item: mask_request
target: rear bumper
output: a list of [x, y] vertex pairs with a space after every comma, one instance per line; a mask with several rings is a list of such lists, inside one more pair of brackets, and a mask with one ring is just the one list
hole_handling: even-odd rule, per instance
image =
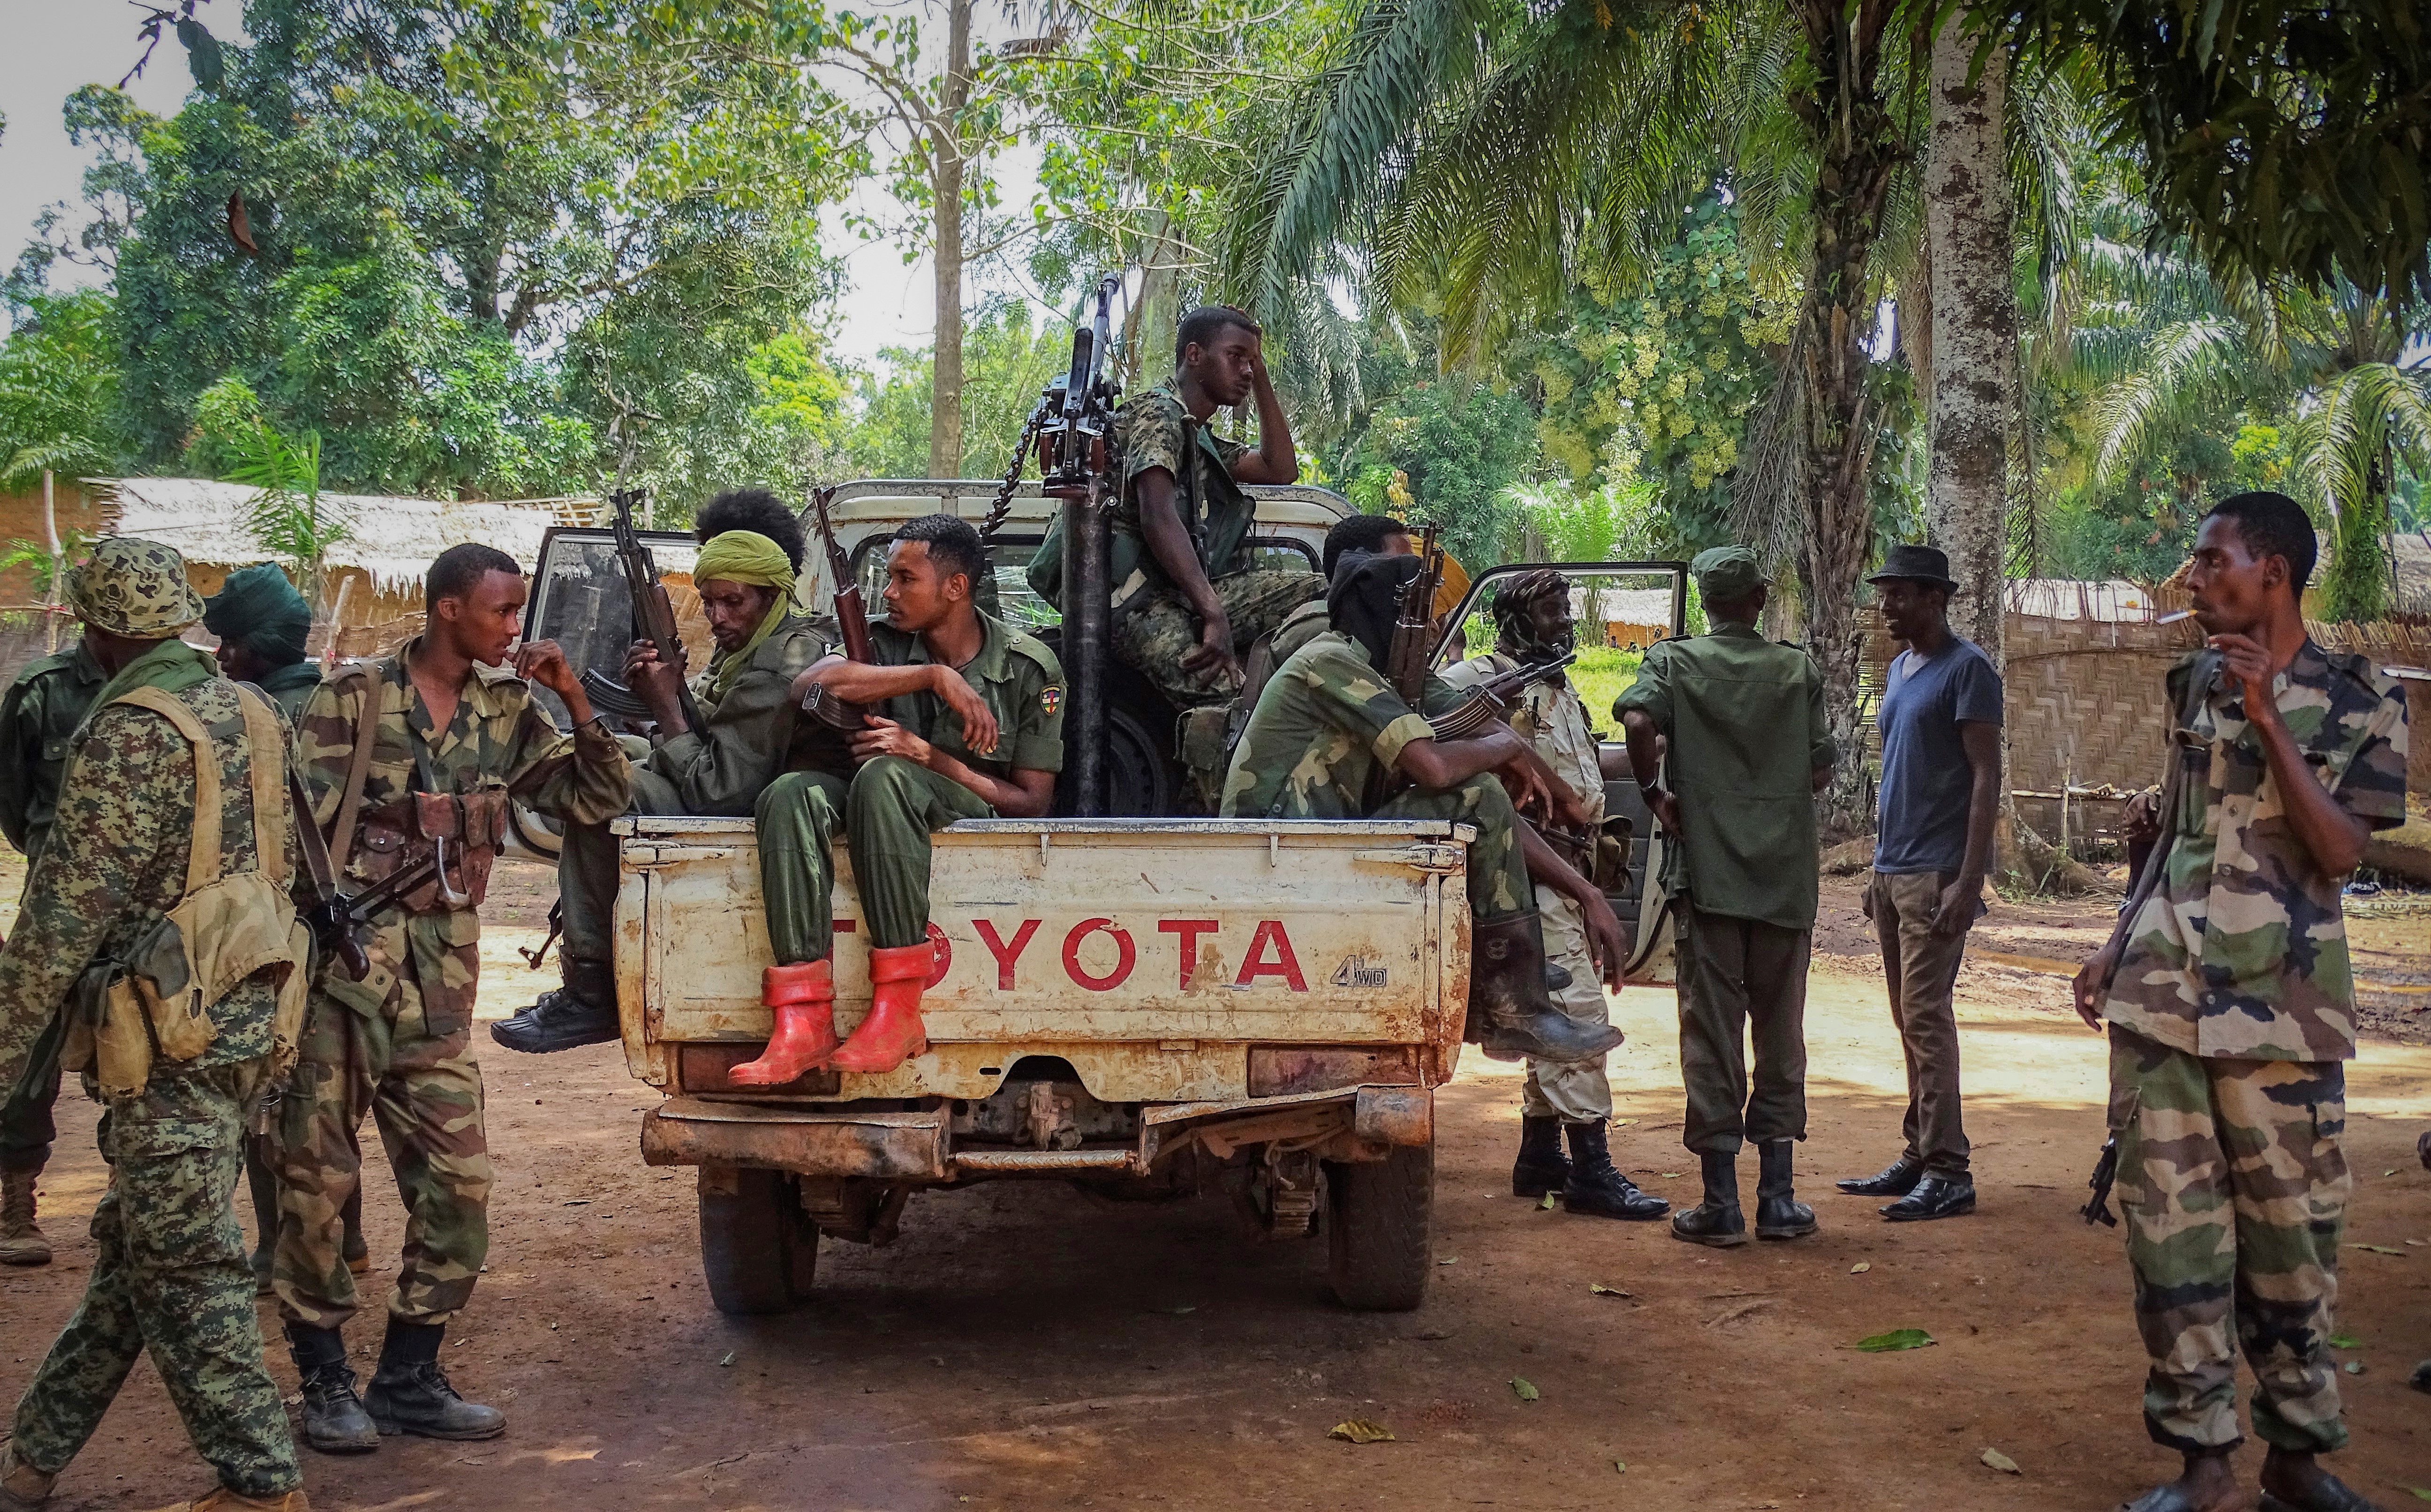
[[1425, 1145], [1433, 1141], [1433, 1092], [1427, 1087], [1397, 1085], [1360, 1087], [1286, 1096], [1165, 1105], [1147, 1109], [1133, 1145], [1064, 1150], [954, 1147], [947, 1111], [873, 1112], [675, 1097], [644, 1116], [642, 1152], [646, 1164], [776, 1168], [812, 1176], [931, 1184], [987, 1176], [1144, 1175], [1194, 1145], [1224, 1159], [1245, 1144], [1282, 1143], [1336, 1161], [1381, 1161], [1394, 1146]]

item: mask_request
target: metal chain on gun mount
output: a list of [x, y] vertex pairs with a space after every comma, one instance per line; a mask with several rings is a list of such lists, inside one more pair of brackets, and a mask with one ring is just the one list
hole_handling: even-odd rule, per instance
[[979, 533], [983, 543], [990, 543], [1009, 514], [1011, 503], [1025, 467], [1030, 450], [1039, 431], [1051, 416], [1049, 405], [1041, 403], [1026, 423], [1013, 452], [1011, 462]]

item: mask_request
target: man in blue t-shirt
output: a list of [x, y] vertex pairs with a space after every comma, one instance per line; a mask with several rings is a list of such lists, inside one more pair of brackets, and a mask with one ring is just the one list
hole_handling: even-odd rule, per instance
[[1877, 718], [1882, 752], [1876, 845], [1865, 909], [1875, 924], [1885, 963], [1889, 1003], [1903, 1043], [1909, 1094], [1903, 1155], [1885, 1171], [1836, 1184], [1846, 1193], [1896, 1199], [1879, 1210], [1893, 1222], [1937, 1219], [1972, 1212], [1975, 1200], [1960, 1108], [1960, 1054], [1952, 995], [1969, 928], [1980, 912], [2001, 780], [2002, 678], [1987, 655], [1950, 629], [1946, 608], [1954, 587], [1943, 551], [1901, 544], [1872, 577], [1888, 632], [1908, 648], [1891, 660]]

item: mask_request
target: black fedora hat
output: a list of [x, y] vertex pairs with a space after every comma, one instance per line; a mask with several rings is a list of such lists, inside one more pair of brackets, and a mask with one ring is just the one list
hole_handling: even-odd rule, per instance
[[1940, 587], [1954, 593], [1957, 584], [1950, 577], [1948, 557], [1942, 550], [1923, 545], [1899, 544], [1892, 547], [1882, 568], [1868, 576], [1867, 582], [1878, 583], [1887, 580], [1912, 580]]

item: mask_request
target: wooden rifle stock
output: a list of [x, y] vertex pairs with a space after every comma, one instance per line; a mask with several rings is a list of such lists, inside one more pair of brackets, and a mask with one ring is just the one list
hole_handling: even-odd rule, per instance
[[[634, 637], [652, 643], [662, 664], [679, 670], [679, 708], [688, 728], [697, 732], [704, 722], [688, 685], [679, 680], [685, 662], [675, 612], [649, 549], [641, 543], [631, 523], [631, 506], [641, 495], [640, 490], [618, 490], [612, 495], [616, 557], [628, 585]], [[645, 716], [647, 706], [623, 684], [594, 668], [583, 674], [583, 686], [595, 704], [623, 719]]]
[[1444, 576], [1444, 556], [1437, 540], [1437, 528], [1431, 524], [1424, 527], [1419, 549], [1420, 571], [1405, 587], [1400, 600], [1393, 636], [1387, 649], [1385, 674], [1389, 683], [1412, 709], [1423, 709], [1426, 680], [1434, 642], [1433, 605]]
[[[832, 584], [833, 606], [845, 660], [864, 665], [875, 664], [862, 589], [833, 532], [829, 508], [832, 489], [819, 489], [813, 492], [813, 507]], [[802, 701], [803, 709], [828, 725], [844, 731], [857, 731], [866, 727], [866, 707], [839, 698], [815, 684]]]

